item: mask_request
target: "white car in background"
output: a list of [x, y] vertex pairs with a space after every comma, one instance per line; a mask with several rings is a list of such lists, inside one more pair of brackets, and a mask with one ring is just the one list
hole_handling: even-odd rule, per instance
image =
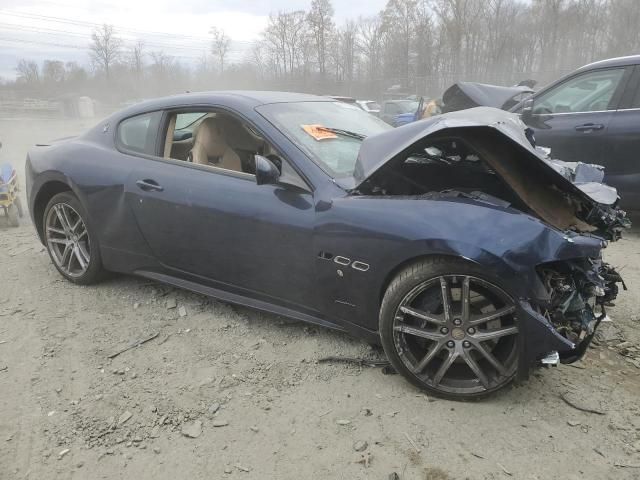
[[379, 103], [375, 101], [369, 100], [357, 100], [356, 103], [365, 111], [372, 114], [377, 115], [380, 113], [381, 107]]

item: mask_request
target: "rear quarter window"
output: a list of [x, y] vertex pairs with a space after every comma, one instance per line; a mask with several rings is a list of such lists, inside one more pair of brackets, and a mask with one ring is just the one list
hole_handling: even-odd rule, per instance
[[158, 111], [139, 115], [125, 119], [118, 125], [117, 134], [117, 142], [119, 147], [123, 150], [131, 152], [152, 155], [156, 155], [156, 142], [158, 133], [158, 129], [162, 113]]

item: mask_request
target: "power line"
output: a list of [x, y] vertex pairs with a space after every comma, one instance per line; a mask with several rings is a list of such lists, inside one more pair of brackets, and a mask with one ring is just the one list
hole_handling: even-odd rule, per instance
[[[84, 34], [77, 32], [66, 32], [59, 30], [35, 27], [21, 26], [12, 24], [0, 23], [1, 26], [21, 32], [55, 36], [66, 36], [86, 39], [87, 40], [91, 40], [92, 38], [91, 34]], [[209, 49], [209, 45], [195, 46], [161, 43], [153, 41], [149, 41], [143, 39], [146, 46], [159, 48], [196, 51], [201, 52]]]
[[[12, 38], [0, 36], [0, 41], [15, 43], [20, 44], [28, 44], [48, 46], [52, 46], [62, 48], [74, 49], [87, 51], [89, 47], [83, 46], [66, 44], [54, 42], [41, 41], [20, 39], [16, 38]], [[171, 54], [172, 55], [167, 55], [174, 58], [191, 59], [199, 60], [201, 57], [192, 56], [180, 54], [176, 55]]]
[[[0, 11], [0, 14], [23, 18], [60, 23], [93, 28], [98, 28], [103, 26], [103, 24], [85, 21], [65, 19], [65, 18], [46, 15], [35, 14], [19, 12], [12, 12]], [[180, 34], [176, 34], [164, 32], [144, 31], [113, 25], [114, 29], [118, 31], [134, 33], [136, 34], [162, 36], [174, 39], [178, 37], [186, 39], [201, 41], [210, 42], [211, 38]], [[249, 44], [253, 44], [253, 41], [241, 40], [234, 40], [235, 43]]]

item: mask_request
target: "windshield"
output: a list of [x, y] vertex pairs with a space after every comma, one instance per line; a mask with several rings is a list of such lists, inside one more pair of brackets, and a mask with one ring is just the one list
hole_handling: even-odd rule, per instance
[[[393, 128], [376, 117], [363, 111], [359, 107], [341, 102], [296, 102], [269, 104], [258, 107], [257, 111], [273, 124], [322, 168], [333, 177], [341, 177], [352, 176], [360, 147], [361, 140], [354, 136], [338, 133], [337, 129], [365, 136], [371, 136]], [[335, 131], [322, 130], [322, 127]]]

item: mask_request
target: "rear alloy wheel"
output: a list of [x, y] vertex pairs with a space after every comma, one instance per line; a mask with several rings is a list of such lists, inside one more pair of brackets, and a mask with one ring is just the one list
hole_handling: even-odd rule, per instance
[[45, 210], [43, 230], [48, 252], [55, 266], [63, 276], [75, 283], [84, 284], [90, 284], [100, 280], [103, 272], [99, 249], [88, 225], [87, 216], [77, 198], [72, 193], [64, 192], [53, 197]]
[[[391, 284], [383, 302], [381, 313], [381, 334], [384, 348], [395, 368], [412, 382], [420, 387], [445, 397], [463, 399], [485, 396], [498, 390], [511, 382], [516, 373], [518, 357], [518, 328], [515, 315], [516, 309], [514, 301], [502, 288], [480, 277], [472, 267], [455, 260], [440, 262], [435, 258], [435, 263], [427, 261], [416, 265], [399, 275]], [[447, 269], [458, 273], [444, 273]]]

